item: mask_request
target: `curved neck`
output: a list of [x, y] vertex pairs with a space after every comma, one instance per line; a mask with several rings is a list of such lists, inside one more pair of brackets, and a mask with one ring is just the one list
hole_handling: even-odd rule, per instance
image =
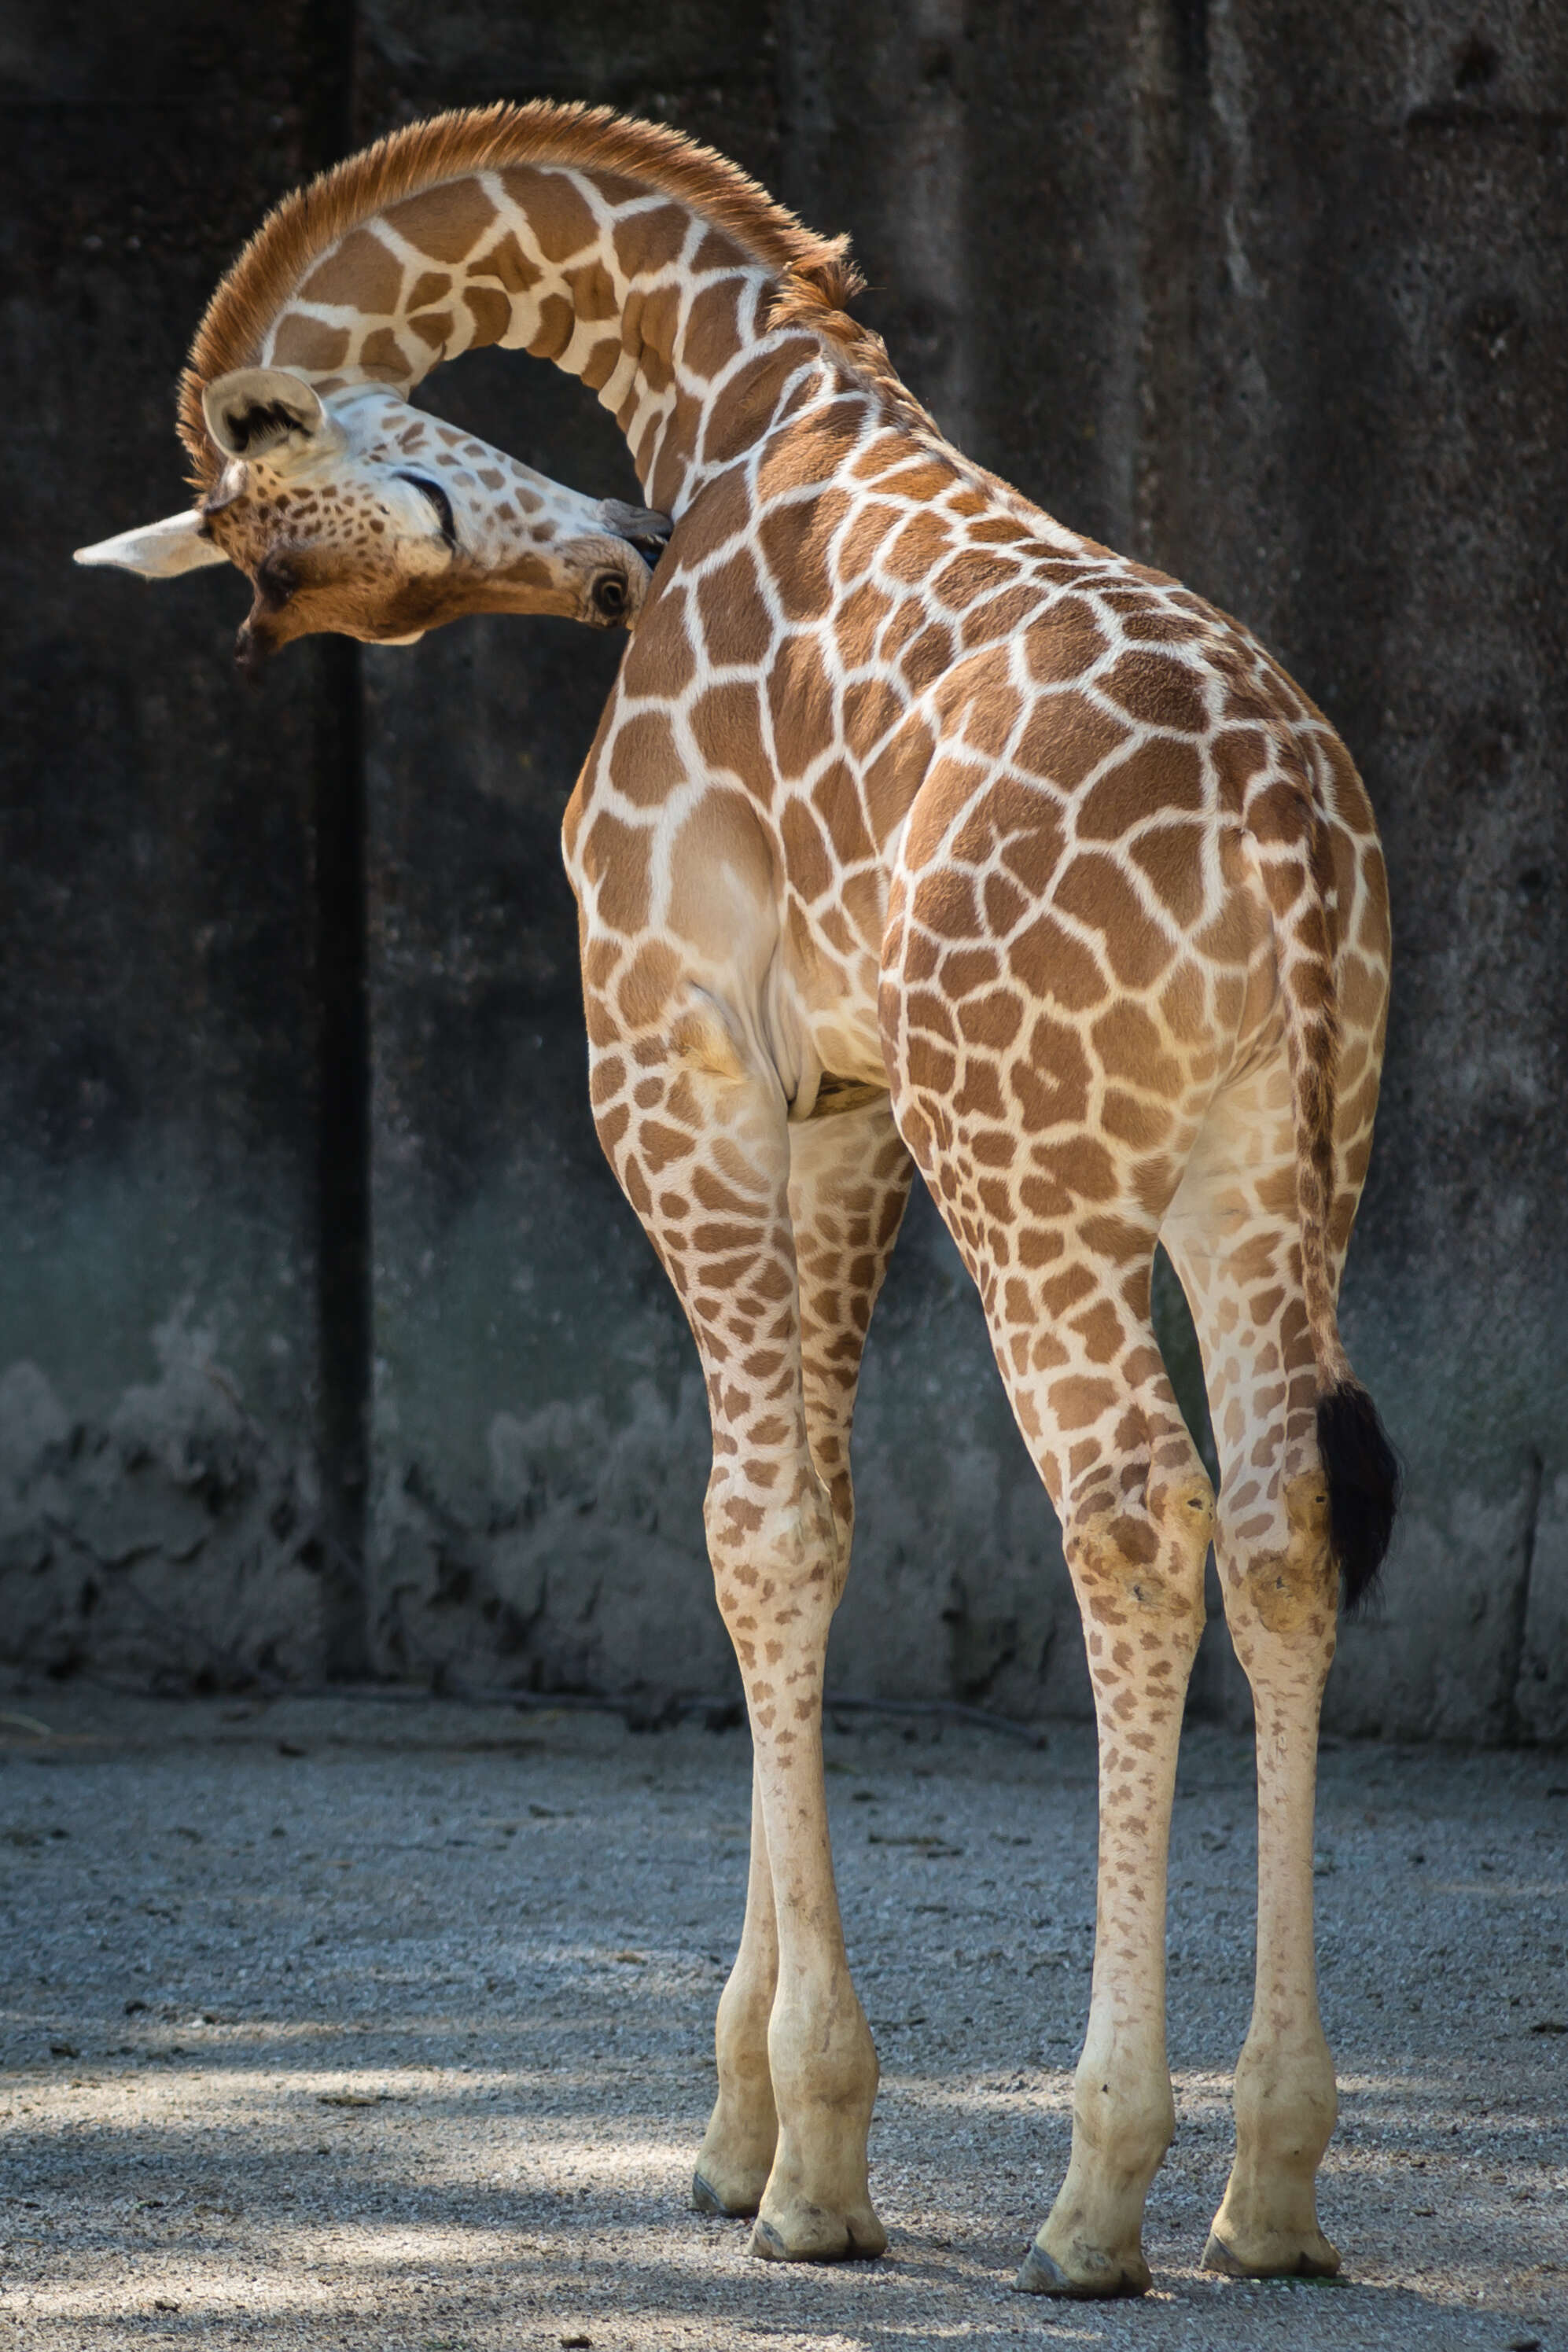
[[765, 430], [791, 383], [826, 365], [820, 340], [805, 327], [764, 324], [779, 276], [695, 207], [609, 169], [527, 163], [474, 170], [399, 197], [321, 247], [262, 333], [258, 361], [301, 373], [321, 392], [376, 381], [408, 394], [437, 364], [493, 343], [546, 358], [585, 382], [617, 418], [649, 505], [678, 514], [707, 477]]

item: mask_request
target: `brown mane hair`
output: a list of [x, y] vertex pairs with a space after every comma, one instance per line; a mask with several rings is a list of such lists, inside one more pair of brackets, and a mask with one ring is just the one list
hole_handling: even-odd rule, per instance
[[197, 331], [181, 385], [177, 427], [204, 488], [215, 478], [219, 460], [205, 430], [200, 398], [205, 385], [232, 370], [257, 363], [264, 335], [319, 257], [360, 225], [405, 196], [473, 172], [528, 163], [605, 169], [633, 178], [684, 205], [733, 237], [778, 278], [773, 320], [811, 328], [826, 339], [856, 373], [915, 404], [892, 373], [879, 338], [847, 316], [846, 307], [865, 282], [847, 255], [847, 238], [825, 239], [806, 227], [734, 163], [669, 127], [621, 116], [609, 108], [538, 100], [446, 113], [387, 135], [284, 198], [267, 217], [217, 287]]

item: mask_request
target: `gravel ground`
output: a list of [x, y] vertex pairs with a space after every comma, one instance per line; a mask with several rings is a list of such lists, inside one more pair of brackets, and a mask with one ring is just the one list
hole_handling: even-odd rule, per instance
[[796, 2352], [1035, 2340], [1088, 2346], [1568, 2347], [1567, 1759], [1331, 1744], [1324, 1756], [1318, 1883], [1325, 2022], [1342, 2070], [1342, 2119], [1322, 2178], [1321, 2215], [1347, 2263], [1341, 2283], [1255, 2286], [1208, 2279], [1196, 2265], [1228, 2160], [1227, 2076], [1249, 2009], [1253, 1851], [1248, 1744], [1199, 1726], [1184, 1746], [1172, 1867], [1171, 2027], [1179, 2136], [1152, 2195], [1146, 2239], [1156, 2290], [1140, 2305], [1064, 2306], [1015, 2295], [1007, 2284], [1063, 2169], [1093, 1929], [1093, 1750], [1085, 1727], [1054, 1727], [1043, 1753], [973, 1728], [847, 1725], [829, 1735], [830, 1786], [851, 1955], [885, 2069], [872, 2145], [872, 2186], [892, 2241], [882, 2263], [836, 2270], [778, 2269], [745, 2256], [745, 2228], [688, 2210], [689, 2169], [712, 2091], [710, 2014], [740, 1922], [750, 1761], [742, 1732], [627, 1733], [616, 1719], [424, 1701], [144, 1702], [71, 1688], [0, 1696], [0, 2348], [288, 2345], [399, 2352], [505, 2352], [556, 2345]]

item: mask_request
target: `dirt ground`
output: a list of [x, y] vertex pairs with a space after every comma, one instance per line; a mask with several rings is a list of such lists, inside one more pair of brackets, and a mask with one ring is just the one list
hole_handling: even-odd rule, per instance
[[630, 1734], [616, 1719], [417, 1700], [145, 1701], [69, 1688], [0, 1694], [0, 2342], [61, 2351], [272, 2345], [345, 2352], [511, 2352], [548, 2346], [829, 2352], [1037, 2341], [1093, 2347], [1568, 2347], [1568, 1759], [1340, 1746], [1324, 1753], [1318, 1885], [1324, 2017], [1342, 2074], [1342, 2119], [1322, 2178], [1321, 2215], [1346, 2258], [1341, 2283], [1252, 2286], [1205, 2277], [1197, 2263], [1228, 2159], [1227, 2079], [1249, 2008], [1253, 1860], [1248, 1743], [1197, 1727], [1184, 1747], [1172, 1866], [1171, 2027], [1179, 2135], [1149, 2202], [1154, 2293], [1139, 2305], [1064, 2306], [1015, 2294], [1009, 2282], [1066, 2161], [1072, 2068], [1085, 2014], [1093, 1916], [1093, 1744], [1084, 1727], [1055, 1727], [1043, 1752], [968, 1727], [848, 1723], [829, 1734], [830, 1787], [852, 1960], [883, 2061], [871, 2176], [891, 2248], [876, 2265], [783, 2270], [747, 2258], [744, 2227], [689, 2210], [689, 2168], [712, 2091], [711, 2011], [738, 1927], [745, 1867], [749, 1749], [742, 1731]]

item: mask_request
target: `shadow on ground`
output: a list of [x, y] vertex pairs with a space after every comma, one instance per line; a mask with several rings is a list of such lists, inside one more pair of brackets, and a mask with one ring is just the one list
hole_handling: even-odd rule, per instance
[[0, 1723], [0, 1998], [7, 2073], [0, 2100], [0, 2337], [56, 2351], [189, 2342], [497, 2352], [586, 2338], [595, 2347], [868, 2347], [1043, 2339], [1091, 2346], [1550, 2347], [1568, 2303], [1565, 1915], [1568, 1771], [1560, 1759], [1343, 1747], [1324, 1755], [1318, 1879], [1325, 2018], [1342, 2072], [1342, 2123], [1323, 2175], [1322, 2217], [1347, 2256], [1343, 2283], [1254, 2287], [1206, 2278], [1196, 2263], [1229, 2158], [1228, 2074], [1249, 2007], [1253, 1851], [1247, 1743], [1202, 1727], [1188, 1738], [1171, 1874], [1171, 2042], [1181, 2126], [1149, 2210], [1155, 2294], [1138, 2306], [1063, 2307], [1014, 2295], [1008, 2283], [1064, 2166], [1093, 1929], [1093, 1747], [1069, 1725], [1038, 1755], [974, 1733], [835, 1733], [829, 1779], [853, 1963], [884, 2063], [872, 2175], [892, 2246], [879, 2265], [785, 2272], [748, 2260], [743, 2226], [698, 2217], [684, 2201], [711, 2085], [711, 2011], [738, 1925], [745, 1867], [748, 1754], [742, 1734], [630, 1736], [616, 1722], [428, 1706], [135, 1702], [74, 1690], [0, 1701], [50, 1729]]

